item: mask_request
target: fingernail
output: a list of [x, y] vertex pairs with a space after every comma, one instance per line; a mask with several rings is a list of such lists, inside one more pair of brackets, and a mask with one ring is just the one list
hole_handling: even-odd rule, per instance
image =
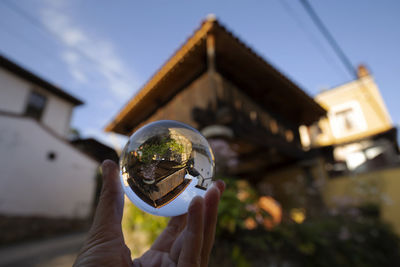
[[218, 180], [214, 182], [213, 185], [219, 190], [221, 194], [223, 193], [226, 187], [226, 186], [225, 182], [221, 180]]
[[105, 176], [109, 174], [110, 165], [108, 161], [106, 160], [102, 163], [101, 167], [103, 175]]
[[221, 180], [220, 181], [222, 186], [221, 190], [222, 188], [221, 193], [225, 190], [226, 186], [225, 182]]

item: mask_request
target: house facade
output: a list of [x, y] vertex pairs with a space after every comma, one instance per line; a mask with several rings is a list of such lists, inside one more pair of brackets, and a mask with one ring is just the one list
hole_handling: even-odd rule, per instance
[[93, 204], [95, 185], [95, 176], [98, 166], [98, 162], [84, 153], [72, 146], [67, 139], [70, 128], [70, 122], [73, 108], [84, 103], [67, 93], [62, 89], [48, 82], [4, 57], [0, 55], [0, 197], [0, 215], [5, 216], [39, 217], [81, 219], [86, 218], [91, 214]]
[[349, 142], [387, 131], [393, 128], [392, 121], [382, 97], [374, 80], [365, 66], [361, 65], [358, 68], [358, 79], [322, 92], [315, 96], [315, 100], [328, 110], [327, 117], [320, 120], [310, 131], [310, 143], [304, 145], [314, 147], [338, 144]]
[[393, 126], [392, 121], [377, 85], [366, 67], [361, 65], [358, 68], [358, 79], [334, 88], [324, 91], [316, 96], [315, 100], [328, 110], [327, 116], [321, 119], [309, 127], [303, 127], [301, 131], [303, 144], [307, 147], [316, 149], [326, 147], [331, 148], [331, 155], [325, 159], [326, 180], [322, 189], [325, 204], [336, 209], [345, 206], [355, 207], [373, 206], [376, 211], [375, 215], [390, 223], [399, 234], [400, 232], [400, 216], [397, 210], [400, 205], [400, 198], [398, 192], [400, 185], [400, 159], [397, 138], [397, 129]]

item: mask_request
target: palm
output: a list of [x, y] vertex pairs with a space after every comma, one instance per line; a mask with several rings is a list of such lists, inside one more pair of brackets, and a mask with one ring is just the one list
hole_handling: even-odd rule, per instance
[[134, 266], [176, 266], [177, 260], [172, 260], [177, 257], [172, 256], [172, 252], [178, 248], [178, 245], [182, 239], [178, 237], [183, 235], [182, 231], [186, 224], [186, 215], [181, 215], [183, 216], [174, 217], [171, 219], [167, 227], [163, 232], [158, 238], [150, 249], [138, 259], [134, 260]]
[[[133, 262], [139, 266], [206, 266], [208, 261], [208, 256], [204, 257], [203, 252], [211, 249], [212, 239], [211, 244], [205, 240], [209, 237], [204, 236], [204, 218], [201, 218], [202, 211], [198, 209], [203, 209], [201, 201], [197, 200], [198, 201], [191, 206], [192, 211], [189, 212], [189, 216], [185, 215], [178, 216], [171, 219], [167, 227], [158, 238], [150, 249], [141, 257]], [[197, 209], [194, 213], [193, 209]]]
[[96, 240], [89, 238], [87, 243], [84, 247], [77, 259], [74, 266], [132, 266], [132, 263], [130, 251], [127, 246], [126, 246], [122, 237], [116, 237], [109, 240], [107, 236], [101, 237], [98, 236], [99, 240]]

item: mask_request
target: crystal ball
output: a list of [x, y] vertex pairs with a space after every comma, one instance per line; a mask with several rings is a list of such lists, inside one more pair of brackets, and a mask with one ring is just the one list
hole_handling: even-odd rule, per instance
[[133, 203], [142, 210], [155, 215], [168, 217], [180, 215], [186, 213], [191, 200], [198, 195], [203, 197], [207, 190], [211, 186], [214, 174], [214, 157], [210, 146], [205, 137], [197, 130], [185, 124], [175, 121], [163, 120], [148, 124], [139, 129], [130, 137], [121, 154], [120, 161], [121, 183], [126, 194]]

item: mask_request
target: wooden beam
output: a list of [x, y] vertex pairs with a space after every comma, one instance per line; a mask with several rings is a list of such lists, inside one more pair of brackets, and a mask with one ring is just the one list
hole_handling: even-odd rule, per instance
[[209, 80], [209, 85], [215, 97], [211, 104], [211, 105], [214, 110], [217, 108], [218, 92], [217, 83], [215, 75], [216, 71], [215, 47], [215, 35], [211, 32], [209, 32], [206, 37], [206, 41], [207, 63], [207, 68]]
[[208, 33], [206, 39], [207, 56], [208, 70], [210, 72], [215, 72], [215, 35], [212, 33]]

